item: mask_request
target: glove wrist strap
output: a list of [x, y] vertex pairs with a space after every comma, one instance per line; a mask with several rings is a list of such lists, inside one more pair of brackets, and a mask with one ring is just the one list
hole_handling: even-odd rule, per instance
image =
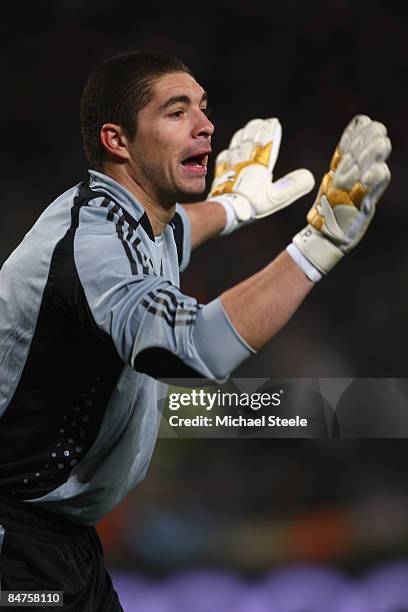
[[309, 225], [293, 237], [293, 243], [309, 262], [313, 266], [323, 274], [327, 274], [343, 257], [343, 252], [313, 227]]
[[220, 235], [225, 235], [229, 234], [241, 226], [254, 220], [254, 211], [248, 199], [240, 194], [225, 194], [227, 195], [213, 196], [209, 195], [207, 199], [218, 203], [223, 206], [226, 212], [226, 223], [223, 229], [220, 233]]
[[234, 231], [238, 226], [238, 221], [234, 210], [230, 203], [226, 200], [220, 199], [222, 198], [216, 199], [211, 201], [215, 201], [223, 207], [225, 211], [226, 215], [226, 221], [225, 225], [223, 229], [219, 235], [226, 235]]
[[292, 243], [287, 246], [286, 250], [295, 263], [306, 276], [308, 278], [315, 283], [321, 280], [322, 276], [320, 272], [303, 254], [293, 243]]

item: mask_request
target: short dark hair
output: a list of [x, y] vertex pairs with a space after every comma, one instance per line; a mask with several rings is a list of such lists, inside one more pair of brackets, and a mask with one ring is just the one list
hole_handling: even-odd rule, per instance
[[99, 170], [105, 157], [105, 151], [100, 139], [100, 130], [104, 124], [110, 122], [121, 125], [129, 137], [133, 138], [136, 133], [136, 117], [138, 112], [148, 104], [152, 95], [152, 86], [155, 79], [168, 73], [185, 72], [191, 75], [191, 72], [182, 61], [174, 57], [157, 53], [137, 52], [131, 52], [112, 57], [99, 64], [87, 81], [81, 100], [81, 129], [85, 154], [91, 167]]

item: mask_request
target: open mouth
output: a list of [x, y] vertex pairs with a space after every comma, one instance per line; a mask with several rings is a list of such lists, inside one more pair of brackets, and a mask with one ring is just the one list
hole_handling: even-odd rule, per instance
[[208, 154], [200, 154], [198, 155], [192, 156], [187, 158], [181, 162], [183, 166], [190, 168], [206, 168], [208, 159]]

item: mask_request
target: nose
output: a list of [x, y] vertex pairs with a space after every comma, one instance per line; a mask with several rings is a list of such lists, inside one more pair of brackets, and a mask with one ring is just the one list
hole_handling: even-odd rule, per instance
[[197, 137], [203, 137], [207, 138], [207, 139], [211, 137], [214, 131], [214, 126], [205, 113], [200, 109], [197, 119], [194, 136]]

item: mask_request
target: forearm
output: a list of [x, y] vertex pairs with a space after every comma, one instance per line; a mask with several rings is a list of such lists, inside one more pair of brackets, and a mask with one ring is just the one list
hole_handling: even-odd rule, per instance
[[191, 226], [192, 250], [207, 240], [219, 234], [224, 228], [226, 221], [226, 215], [224, 207], [217, 202], [207, 201], [197, 203], [182, 205], [188, 216]]
[[274, 336], [279, 332], [292, 316], [314, 285], [300, 270], [287, 253], [283, 252], [273, 261], [261, 271], [225, 292], [220, 297], [225, 310], [235, 328], [244, 340], [255, 349], [259, 349]]

